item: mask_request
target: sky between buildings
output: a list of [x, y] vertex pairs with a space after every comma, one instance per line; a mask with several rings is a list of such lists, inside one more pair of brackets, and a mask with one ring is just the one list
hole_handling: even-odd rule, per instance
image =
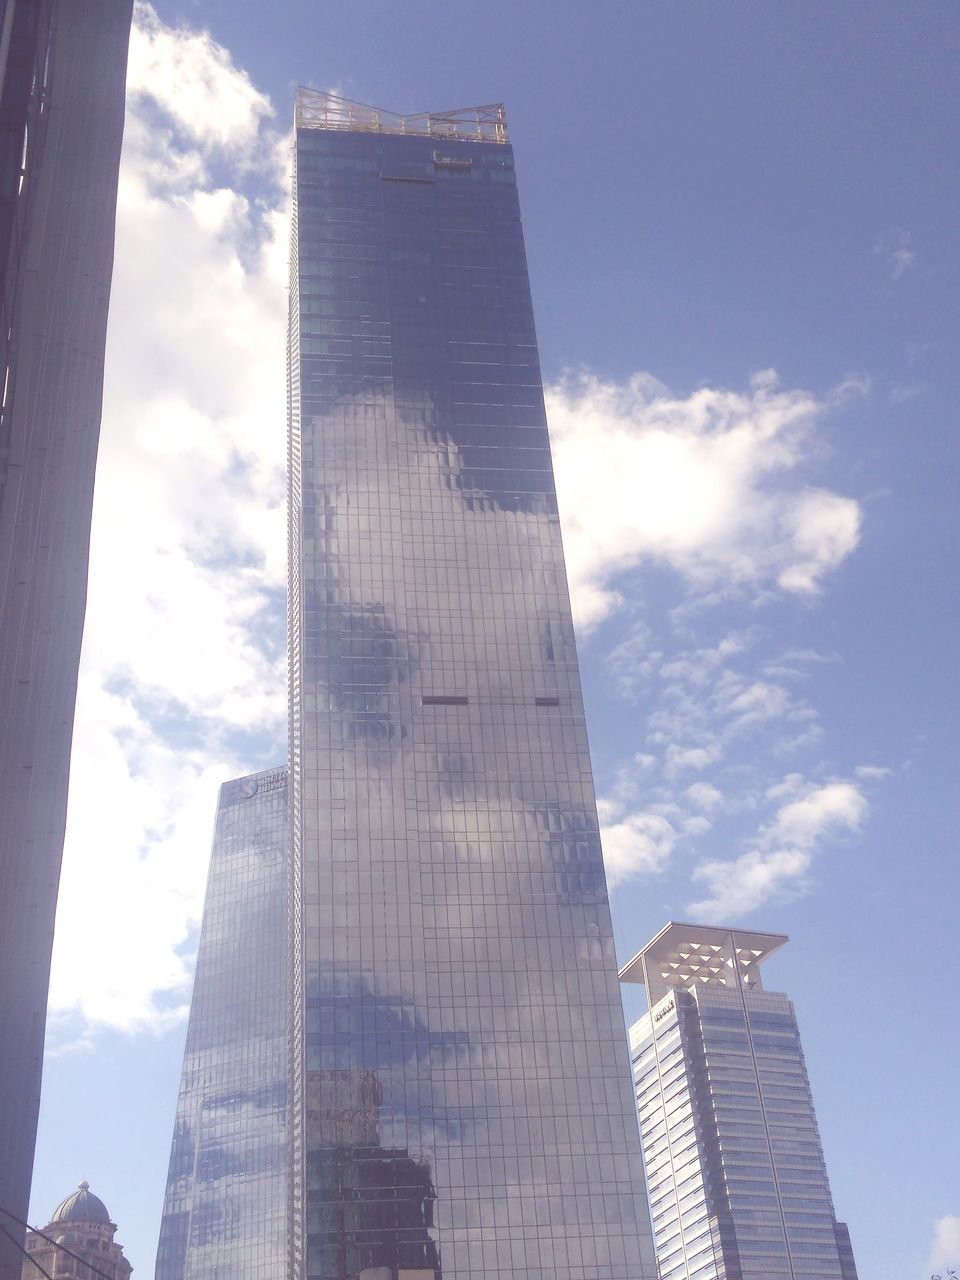
[[83, 1174], [107, 1203], [138, 1274], [152, 1273], [216, 792], [220, 781], [282, 761], [285, 753], [284, 564], [284, 349], [289, 136], [294, 86], [302, 83], [403, 112], [505, 101], [515, 149], [619, 951], [625, 961], [669, 918], [743, 924], [792, 936], [764, 976], [796, 1000], [839, 1218], [849, 1221], [861, 1274], [874, 1280], [916, 1280], [960, 1260], [960, 1193], [956, 1178], [956, 856], [957, 91], [954, 86], [960, 16], [954, 3], [575, 3], [571, 0], [366, 0], [361, 6], [304, 0], [163, 0], [138, 6], [133, 39], [90, 589], [32, 1220], [40, 1223]]

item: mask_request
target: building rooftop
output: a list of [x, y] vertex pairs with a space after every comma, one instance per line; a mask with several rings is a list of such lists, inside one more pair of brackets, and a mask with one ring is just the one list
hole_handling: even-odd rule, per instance
[[670, 922], [619, 971], [620, 982], [645, 984], [651, 1008], [672, 988], [692, 988], [709, 983], [734, 987], [742, 985], [755, 990], [762, 989], [759, 965], [790, 939], [785, 935], [722, 927]]
[[102, 1200], [90, 1191], [88, 1182], [84, 1180], [78, 1184], [78, 1189], [65, 1198], [54, 1211], [50, 1219], [51, 1223], [73, 1222], [111, 1224], [111, 1218]]
[[295, 128], [424, 136], [447, 140], [505, 143], [509, 142], [504, 105], [499, 103], [440, 112], [404, 115], [344, 98], [328, 92], [299, 87], [296, 92], [295, 115]]

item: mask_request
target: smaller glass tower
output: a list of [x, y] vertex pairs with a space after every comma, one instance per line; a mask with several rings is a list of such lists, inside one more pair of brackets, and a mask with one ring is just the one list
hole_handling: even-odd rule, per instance
[[220, 791], [154, 1280], [283, 1280], [287, 1273], [287, 896], [289, 833], [286, 769], [276, 768], [225, 783]]
[[793, 1004], [784, 994], [763, 991], [759, 964], [789, 939], [782, 935], [670, 923], [622, 969], [621, 981], [645, 984], [650, 1010], [630, 1028], [631, 1055], [661, 1280], [858, 1280], [846, 1225], [836, 1221]]

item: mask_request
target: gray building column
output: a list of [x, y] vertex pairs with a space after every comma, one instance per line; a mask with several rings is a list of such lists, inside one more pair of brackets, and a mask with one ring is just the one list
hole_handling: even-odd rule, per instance
[[[29, 66], [46, 68], [47, 86], [32, 82], [43, 99], [22, 112], [39, 125], [29, 138], [25, 181], [13, 183], [26, 206], [6, 209], [10, 270], [5, 270], [5, 400], [0, 427], [0, 976], [0, 1205], [22, 1219], [26, 1217], [36, 1131], [52, 938], [65, 823], [68, 773], [85, 599], [93, 483], [99, 433], [106, 320], [112, 268], [117, 179], [123, 121], [126, 55], [133, 0], [64, 0], [51, 6], [35, 0], [18, 0], [12, 31], [22, 16], [49, 10], [49, 42], [45, 50], [9, 49], [5, 88]], [[0, 1280], [19, 1280], [21, 1258], [14, 1244], [0, 1235]]]

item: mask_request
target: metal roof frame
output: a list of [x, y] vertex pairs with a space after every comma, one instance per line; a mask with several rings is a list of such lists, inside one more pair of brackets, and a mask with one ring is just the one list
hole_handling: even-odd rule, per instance
[[298, 86], [295, 103], [295, 128], [421, 136], [460, 141], [509, 143], [504, 104], [498, 103], [439, 112], [404, 115], [344, 98], [329, 92]]

